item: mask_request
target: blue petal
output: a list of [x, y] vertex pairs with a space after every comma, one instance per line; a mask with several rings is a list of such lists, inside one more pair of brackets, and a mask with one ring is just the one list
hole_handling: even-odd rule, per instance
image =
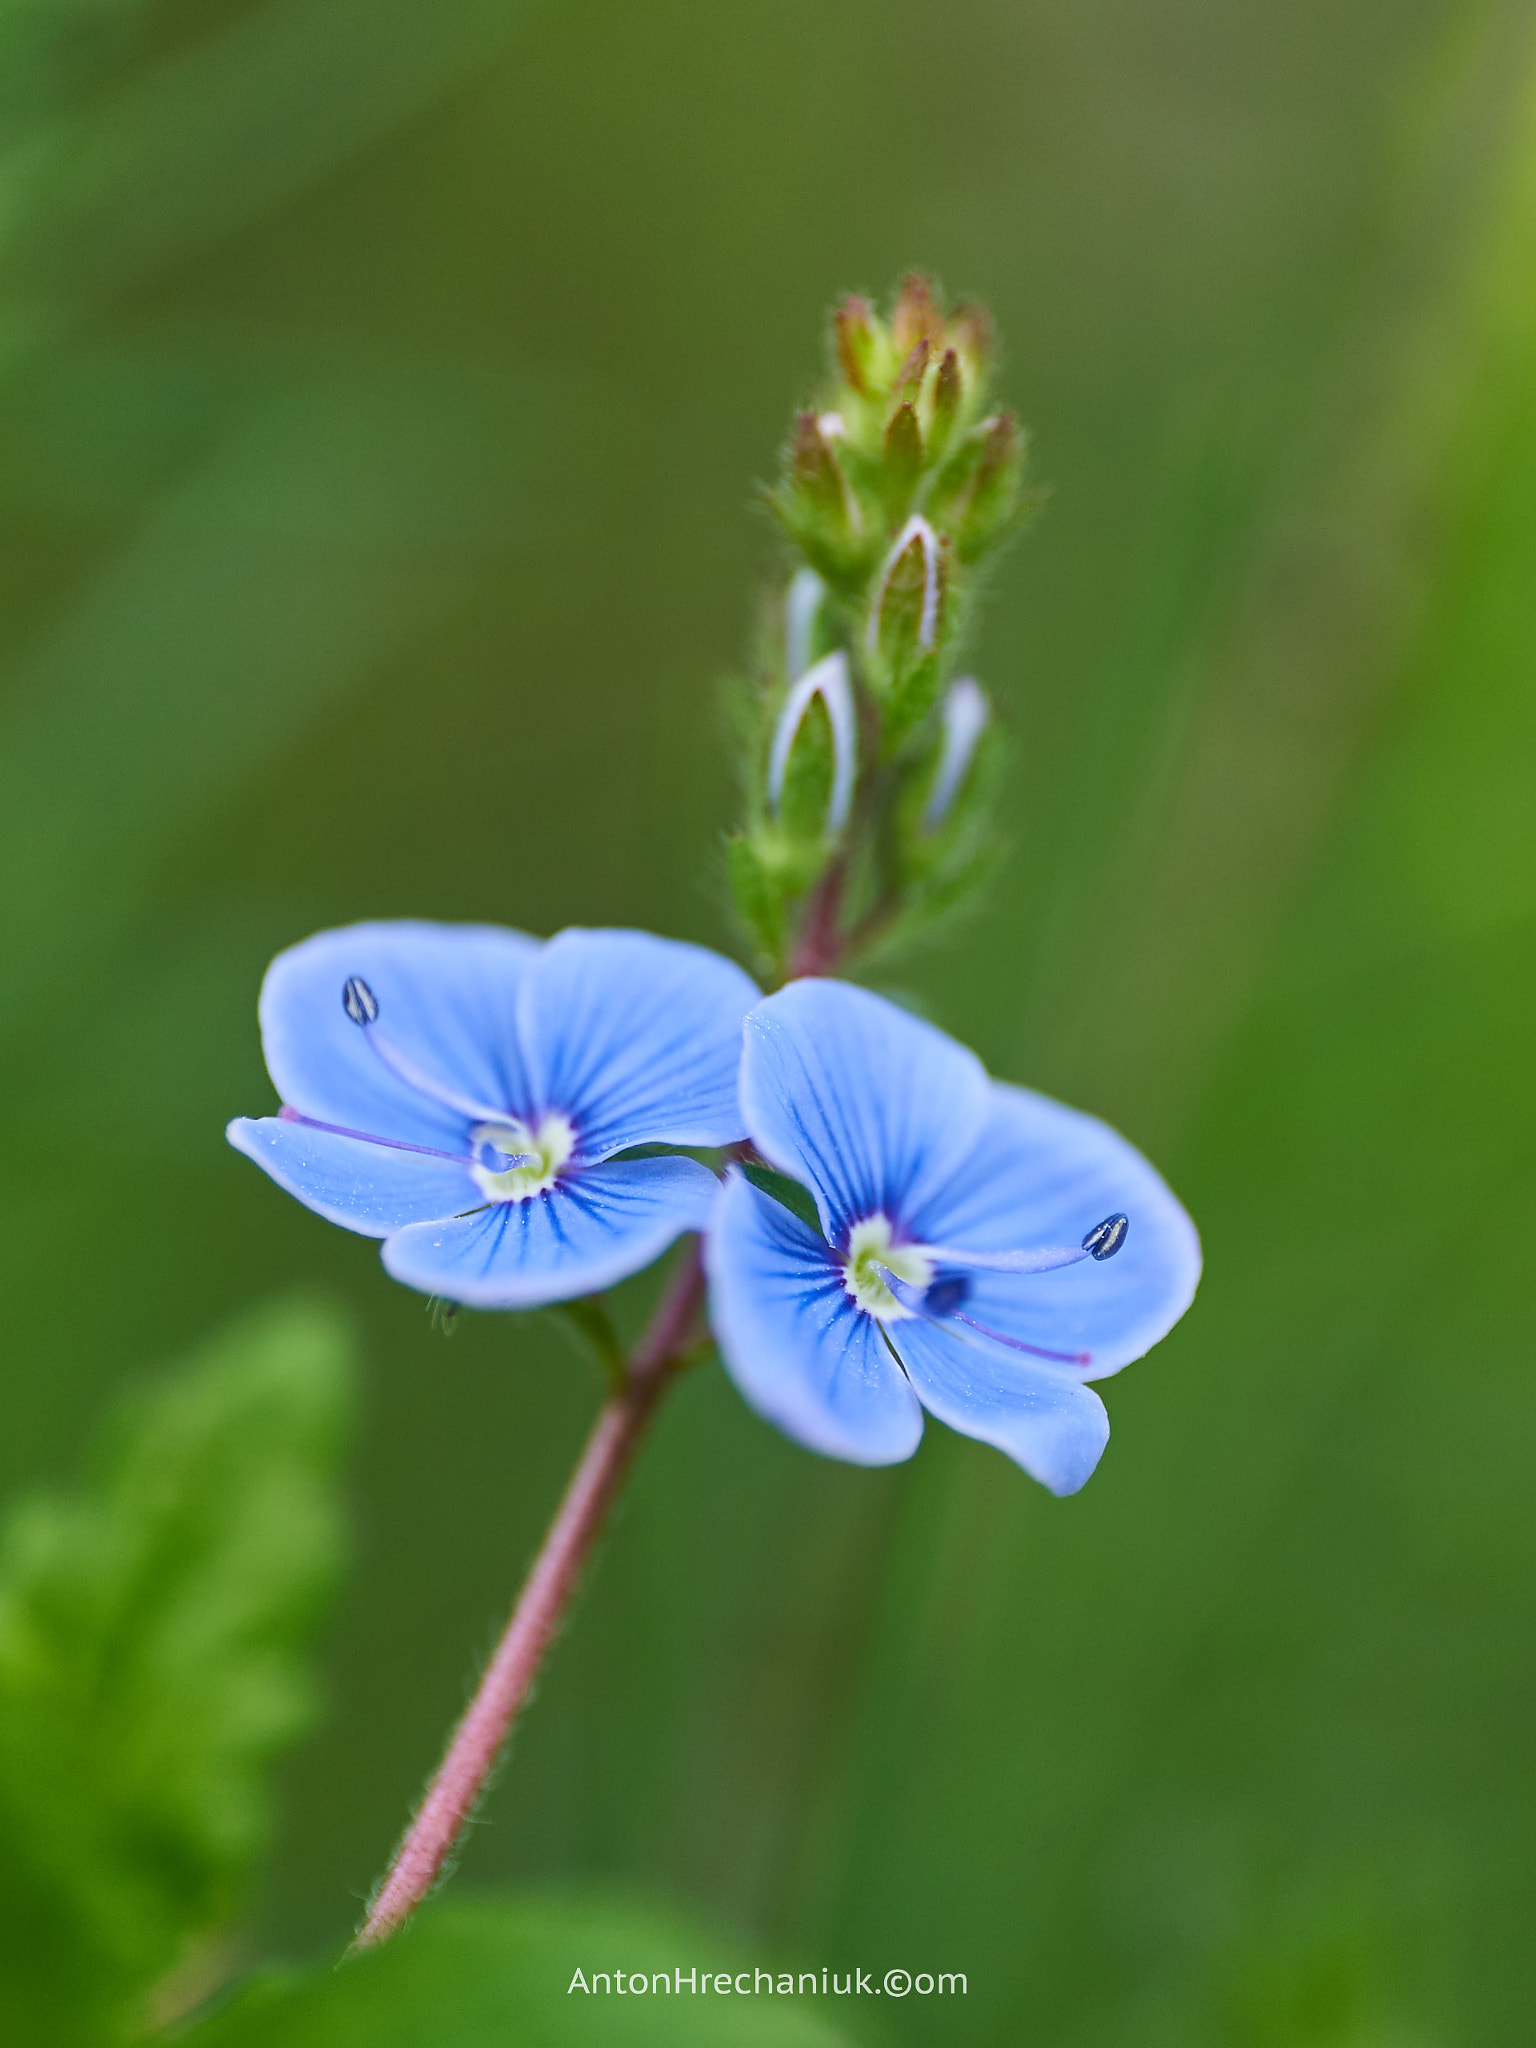
[[381, 1252], [386, 1270], [405, 1284], [473, 1307], [496, 1309], [528, 1308], [598, 1292], [650, 1264], [683, 1232], [704, 1227], [719, 1183], [706, 1168], [687, 1158], [660, 1157], [582, 1168], [545, 1193], [525, 1200], [494, 1204], [462, 1218], [416, 1224], [389, 1236]]
[[603, 1159], [634, 1144], [725, 1145], [744, 1135], [737, 1095], [742, 1019], [760, 993], [739, 966], [702, 948], [640, 932], [570, 929], [550, 940], [525, 984], [519, 1004], [521, 1034], [540, 1108], [564, 1113], [576, 1128], [581, 1159]]
[[813, 1188], [829, 1242], [838, 1243], [851, 1223], [881, 1210], [894, 1222], [904, 1221], [972, 1148], [989, 1108], [989, 1082], [975, 1055], [935, 1028], [869, 991], [830, 980], [797, 981], [758, 1005], [747, 1021], [740, 1094], [750, 1136], [770, 1163]]
[[1091, 1353], [1091, 1362], [1078, 1376], [1102, 1378], [1142, 1355], [1185, 1313], [1202, 1270], [1199, 1240], [1188, 1215], [1149, 1163], [1108, 1124], [1022, 1088], [993, 1082], [991, 1114], [976, 1146], [949, 1182], [908, 1223], [922, 1242], [986, 1251], [1080, 1242], [1087, 1231], [1113, 1212], [1125, 1212], [1129, 1226], [1122, 1249], [1106, 1262], [1088, 1258], [1065, 1269], [1031, 1276], [973, 1273], [964, 1313], [1008, 1336], [1051, 1351]]
[[313, 1211], [330, 1220], [367, 1236], [384, 1237], [401, 1226], [455, 1214], [479, 1204], [485, 1199], [465, 1168], [453, 1162], [367, 1144], [278, 1118], [234, 1119], [226, 1129], [229, 1142]]
[[1067, 1495], [1080, 1490], [1095, 1469], [1109, 1436], [1109, 1418], [1098, 1396], [1069, 1371], [1019, 1360], [991, 1346], [970, 1342], [954, 1330], [919, 1320], [894, 1323], [890, 1334], [924, 1407], [955, 1430], [1001, 1449], [1054, 1494]]
[[465, 1149], [468, 1118], [436, 1102], [390, 1072], [368, 1041], [370, 1031], [352, 1023], [342, 1007], [342, 987], [353, 974], [365, 979], [379, 1002], [378, 1032], [428, 1076], [457, 1092], [515, 1114], [528, 1106], [530, 1092], [518, 1048], [514, 1009], [519, 985], [541, 947], [524, 934], [497, 927], [401, 921], [364, 923], [322, 932], [278, 955], [265, 976], [259, 1007], [268, 1072], [286, 1103], [322, 1121], [456, 1151]]
[[826, 1455], [869, 1466], [898, 1462], [912, 1455], [922, 1435], [922, 1410], [882, 1339], [878, 1324], [851, 1303], [826, 1245], [789, 1212], [733, 1172], [718, 1199], [706, 1241], [705, 1258], [710, 1284], [710, 1317], [726, 1368], [749, 1404], [802, 1445]]

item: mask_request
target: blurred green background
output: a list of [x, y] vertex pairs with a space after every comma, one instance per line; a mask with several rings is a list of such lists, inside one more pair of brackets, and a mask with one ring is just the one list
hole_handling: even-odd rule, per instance
[[[1209, 1277], [1185, 1326], [1109, 1391], [1115, 1441], [1085, 1495], [1056, 1504], [992, 1452], [934, 1427], [911, 1467], [875, 1474], [816, 1461], [751, 1417], [712, 1366], [676, 1394], [464, 1864], [461, 1882], [600, 1882], [710, 1913], [788, 1965], [966, 1970], [965, 2041], [1005, 2048], [1422, 2048], [1523, 2039], [1536, 2006], [1531, 1274], [1536, 791], [1536, 11], [1494, 0], [955, 0], [953, 5], [699, 0], [6, 0], [0, 16], [0, 637], [0, 1262], [7, 1308], [0, 1483], [65, 1473], [108, 1394], [277, 1287], [320, 1282], [356, 1311], [367, 1363], [353, 1569], [329, 1648], [330, 1720], [291, 1764], [256, 1944], [293, 1955], [345, 1937], [536, 1541], [598, 1397], [593, 1374], [545, 1319], [474, 1317], [447, 1343], [361, 1240], [323, 1226], [223, 1146], [225, 1118], [268, 1109], [254, 994], [274, 950], [322, 925], [375, 914], [633, 924], [721, 944], [717, 846], [733, 802], [717, 704], [775, 546], [749, 495], [818, 368], [824, 305], [918, 263], [994, 308], [1049, 506], [1001, 572], [975, 663], [1017, 736], [1012, 861], [977, 923], [900, 974], [995, 1069], [1107, 1114], [1155, 1155], [1203, 1228]], [[955, 2042], [954, 2015], [916, 1998], [849, 2016], [876, 2040]]]

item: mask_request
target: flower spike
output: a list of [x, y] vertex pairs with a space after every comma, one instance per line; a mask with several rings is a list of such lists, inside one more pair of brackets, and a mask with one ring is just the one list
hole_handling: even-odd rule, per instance
[[[293, 1124], [378, 1147], [447, 1160], [467, 1167], [477, 1162], [472, 1152], [453, 1152], [408, 1141], [385, 1137], [307, 1116], [290, 1105], [284, 1105], [277, 1114], [281, 1122]], [[531, 1155], [519, 1155], [512, 1163], [523, 1165], [533, 1163]]]
[[799, 677], [788, 695], [777, 722], [770, 753], [768, 776], [768, 801], [775, 816], [780, 809], [794, 739], [813, 698], [819, 695], [825, 705], [831, 728], [834, 754], [832, 787], [825, 822], [826, 836], [835, 836], [848, 821], [856, 778], [856, 722], [846, 656], [840, 652], [829, 655]]

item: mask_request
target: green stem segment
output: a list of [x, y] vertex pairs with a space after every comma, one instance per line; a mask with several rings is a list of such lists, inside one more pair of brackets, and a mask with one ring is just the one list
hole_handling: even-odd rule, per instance
[[373, 1898], [353, 1948], [376, 1947], [402, 1927], [434, 1886], [480, 1798], [578, 1584], [653, 1412], [679, 1366], [693, 1346], [705, 1288], [699, 1240], [694, 1238], [630, 1359], [622, 1381], [602, 1406], [564, 1496], [513, 1610], [510, 1620], [418, 1810]]

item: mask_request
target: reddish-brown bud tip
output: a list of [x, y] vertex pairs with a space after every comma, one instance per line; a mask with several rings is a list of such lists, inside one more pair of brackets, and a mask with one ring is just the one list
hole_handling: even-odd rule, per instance
[[909, 484], [915, 480], [922, 467], [924, 450], [922, 436], [915, 408], [911, 402], [906, 402], [897, 407], [887, 426], [884, 438], [884, 458], [887, 466]]
[[894, 380], [893, 389], [896, 393], [915, 392], [927, 369], [931, 351], [930, 340], [925, 336], [917, 341], [903, 363]]
[[948, 323], [949, 340], [969, 362], [974, 371], [983, 369], [990, 364], [994, 351], [994, 333], [992, 319], [984, 307], [965, 303], [955, 309]]
[[873, 340], [870, 307], [860, 296], [849, 296], [837, 307], [834, 317], [834, 330], [839, 365], [848, 384], [861, 395], [868, 395], [866, 368]]
[[935, 381], [934, 398], [935, 422], [946, 428], [958, 412], [962, 395], [962, 379], [958, 356], [955, 348], [949, 348], [942, 358]]
[[796, 470], [809, 474], [819, 470], [828, 453], [820, 427], [818, 414], [813, 410], [802, 410], [796, 414], [791, 456]]
[[904, 352], [911, 350], [921, 340], [936, 342], [942, 339], [943, 323], [938, 312], [930, 279], [920, 272], [910, 272], [902, 278], [893, 315], [892, 334], [897, 349]]
[[986, 424], [986, 434], [984, 446], [977, 472], [977, 486], [981, 487], [1007, 465], [1013, 458], [1018, 432], [1018, 422], [1011, 412], [1002, 412], [992, 417]]

